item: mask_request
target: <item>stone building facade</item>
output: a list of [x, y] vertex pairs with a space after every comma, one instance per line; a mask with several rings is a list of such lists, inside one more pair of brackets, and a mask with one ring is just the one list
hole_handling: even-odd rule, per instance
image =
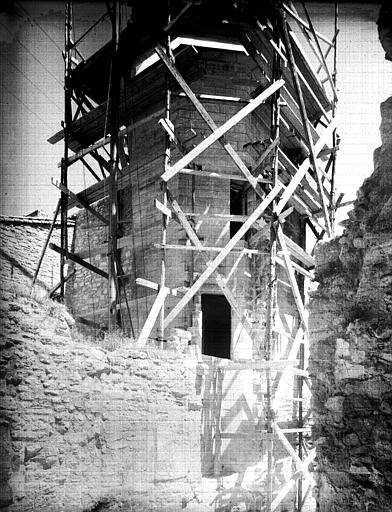
[[[137, 335], [143, 326], [156, 295], [155, 291], [136, 284], [137, 277], [159, 283], [161, 274], [162, 213], [155, 207], [154, 200], [161, 197], [161, 175], [164, 170], [165, 134], [158, 122], [163, 113], [163, 102], [154, 88], [157, 100], [152, 100], [148, 110], [140, 113], [146, 120], [139, 123], [135, 113], [134, 127], [128, 131], [128, 146], [131, 157], [128, 174], [122, 177], [119, 193], [119, 220], [120, 234], [118, 241], [126, 291], [134, 329]], [[204, 253], [210, 259], [215, 258], [218, 248], [225, 245], [241, 223], [230, 221], [230, 215], [249, 216], [258, 203], [255, 193], [242, 180], [213, 178], [202, 174], [212, 172], [222, 175], [233, 175], [233, 163], [220, 144], [215, 143], [198, 157], [195, 164], [201, 172], [200, 176], [181, 173], [168, 182], [170, 194], [177, 200], [204, 245], [212, 250]], [[218, 125], [222, 125], [246, 103], [258, 85], [258, 72], [244, 52], [199, 48], [197, 53], [178, 58], [177, 64], [197, 95], [202, 95], [206, 108]], [[250, 321], [262, 340], [267, 293], [268, 233], [262, 241], [254, 241], [256, 229], [250, 231], [218, 268], [223, 276], [230, 276], [230, 284], [241, 311]], [[172, 327], [190, 329], [194, 342], [203, 347], [201, 315], [208, 315], [207, 309], [220, 308], [221, 315], [226, 315], [227, 330], [230, 334], [230, 347], [225, 349], [229, 357], [249, 357], [261, 347], [252, 347], [250, 339], [240, 326], [237, 318], [224, 311], [226, 301], [212, 276], [172, 323]], [[205, 259], [187, 243], [187, 235], [174, 216], [169, 222], [166, 244], [166, 283], [171, 289], [186, 290], [205, 268]], [[67, 302], [70, 308], [97, 324], [105, 317], [107, 308], [107, 286], [105, 278], [76, 266], [76, 273], [67, 286]], [[270, 106], [265, 104], [234, 127], [229, 134], [231, 144], [246, 164], [251, 167], [270, 141]], [[107, 242], [109, 230], [87, 212], [83, 211], [77, 214], [73, 251], [101, 269], [107, 270], [106, 248], [97, 254], [96, 247]], [[204, 122], [186, 97], [174, 93], [171, 104], [171, 117], [177, 136], [187, 151], [209, 134]], [[294, 213], [286, 220], [285, 231], [300, 245], [304, 244], [304, 229], [299, 216]], [[282, 148], [290, 157], [298, 151], [298, 144], [293, 137], [282, 137]], [[280, 308], [295, 316], [292, 298], [288, 290], [286, 299], [281, 299]], [[137, 86], [139, 91], [156, 79], [156, 71], [151, 70], [147, 76], [142, 76]], [[166, 315], [174, 306], [179, 298], [168, 295], [165, 305]], [[103, 216], [107, 212], [108, 200], [102, 200], [94, 206]], [[172, 158], [175, 162], [180, 157], [179, 150], [172, 148]], [[241, 255], [242, 249], [250, 249], [258, 253]], [[124, 324], [128, 323], [126, 311], [123, 304]], [[279, 271], [282, 281], [286, 279], [283, 271]], [[217, 96], [226, 96], [227, 100], [217, 100]], [[155, 329], [150, 338], [158, 338]], [[269, 177], [267, 164], [264, 177]]]

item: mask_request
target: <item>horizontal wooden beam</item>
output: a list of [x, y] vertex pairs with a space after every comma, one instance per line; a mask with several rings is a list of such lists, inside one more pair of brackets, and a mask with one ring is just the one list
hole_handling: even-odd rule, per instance
[[[244, 181], [249, 181], [243, 175], [237, 174], [230, 174], [222, 173], [215, 171], [201, 171], [193, 169], [188, 168], [184, 168], [179, 171], [180, 173], [210, 178], [231, 180]], [[262, 183], [271, 184], [273, 180], [259, 176], [254, 178], [258, 183]]]
[[[199, 251], [212, 252], [220, 252], [224, 247], [205, 246], [199, 247], [192, 245], [168, 244], [164, 245], [160, 243], [157, 243], [153, 245], [158, 248], [163, 248], [171, 250]], [[238, 254], [244, 252], [245, 254], [254, 255], [268, 255], [270, 252], [255, 250], [257, 249], [235, 248], [230, 252]]]
[[299, 364], [299, 360], [285, 360], [252, 360], [240, 362], [235, 361], [231, 362], [222, 362], [217, 366], [223, 371], [234, 371], [252, 369], [256, 371], [260, 371], [278, 369], [280, 370], [287, 367], [293, 367]]
[[[142, 278], [137, 278], [135, 282], [138, 285], [158, 291], [162, 288], [159, 284], [149, 280]], [[188, 288], [184, 286], [185, 287], [172, 288], [168, 288], [166, 287], [168, 291], [171, 295], [176, 296], [183, 295], [188, 289]]]

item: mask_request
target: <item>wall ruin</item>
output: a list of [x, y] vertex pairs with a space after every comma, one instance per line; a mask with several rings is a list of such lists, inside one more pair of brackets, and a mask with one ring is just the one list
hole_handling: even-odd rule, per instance
[[320, 244], [316, 252], [316, 280], [319, 286], [312, 294], [310, 306], [311, 345], [309, 370], [313, 383], [314, 440], [317, 448], [318, 503], [320, 512], [342, 512], [354, 510], [368, 512], [386, 512], [391, 510], [392, 478], [391, 466], [392, 454], [392, 344], [392, 245], [391, 241], [392, 223], [392, 97], [381, 104], [381, 132], [382, 146], [374, 152], [374, 172], [364, 183], [359, 191], [343, 235], [329, 242]]

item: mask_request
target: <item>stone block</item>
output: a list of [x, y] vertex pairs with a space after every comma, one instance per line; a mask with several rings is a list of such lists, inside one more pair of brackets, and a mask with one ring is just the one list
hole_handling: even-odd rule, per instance
[[337, 338], [336, 341], [335, 357], [338, 358], [346, 358], [350, 356], [350, 343], [345, 340], [341, 338]]
[[361, 365], [357, 364], [352, 364], [347, 361], [339, 360], [336, 364], [334, 372], [335, 378], [337, 382], [348, 379], [363, 379], [367, 373], [365, 367]]

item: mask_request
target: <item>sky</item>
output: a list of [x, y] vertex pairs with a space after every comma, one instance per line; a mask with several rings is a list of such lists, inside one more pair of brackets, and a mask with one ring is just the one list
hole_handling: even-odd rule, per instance
[[[6, 3], [13, 7], [7, 12], [3, 6], [0, 15], [0, 93], [1, 113], [0, 136], [0, 215], [25, 215], [36, 209], [53, 212], [58, 198], [58, 191], [51, 183], [51, 178], [59, 179], [60, 172], [57, 166], [63, 151], [62, 142], [52, 146], [46, 140], [61, 128], [64, 104], [63, 83], [64, 66], [61, 52], [64, 45], [64, 2], [20, 0]], [[377, 4], [351, 4], [340, 4], [338, 54], [339, 132], [341, 139], [341, 148], [338, 154], [336, 182], [338, 191], [345, 192], [345, 200], [353, 200], [360, 185], [373, 169], [373, 152], [380, 144], [379, 127], [380, 121], [379, 106], [392, 92], [392, 64], [384, 59], [384, 53], [378, 41], [376, 22], [379, 8]], [[104, 2], [74, 2], [74, 25], [76, 38], [104, 13]], [[332, 4], [311, 2], [308, 7], [316, 28], [330, 39], [334, 33]], [[110, 39], [110, 25], [107, 18], [90, 33], [82, 50], [88, 56]], [[70, 189], [77, 192], [92, 183], [81, 166], [73, 165], [69, 177]], [[346, 209], [339, 214], [339, 220], [343, 220]]]

